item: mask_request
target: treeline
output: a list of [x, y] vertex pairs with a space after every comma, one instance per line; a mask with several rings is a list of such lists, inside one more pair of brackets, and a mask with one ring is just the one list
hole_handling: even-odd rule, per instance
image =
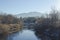
[[4, 15], [0, 14], [0, 24], [13, 24], [20, 23], [20, 19], [14, 16], [15, 15], [9, 15], [11, 14]]
[[43, 16], [37, 19], [37, 24], [38, 24], [41, 25], [39, 24], [46, 26], [52, 26], [57, 27], [57, 26], [60, 22], [60, 12], [56, 10], [52, 10], [49, 14], [48, 13], [46, 17], [43, 17]]
[[34, 27], [36, 34], [37, 37], [42, 39], [43, 40], [60, 40], [60, 12], [56, 10], [52, 10], [47, 16], [46, 18], [44, 17], [39, 18], [37, 21], [36, 25]]

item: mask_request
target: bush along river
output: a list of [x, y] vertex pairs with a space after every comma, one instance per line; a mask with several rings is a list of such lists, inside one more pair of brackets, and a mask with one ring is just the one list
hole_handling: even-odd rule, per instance
[[18, 32], [11, 34], [10, 34], [6, 36], [0, 35], [0, 40], [60, 40], [60, 30], [59, 32], [60, 28], [59, 29], [55, 28], [46, 28], [48, 29], [44, 28], [41, 28], [37, 27], [36, 29], [34, 26], [34, 29], [30, 29], [26, 28], [23, 29]]
[[9, 35], [8, 35], [7, 39], [8, 38], [7, 40], [60, 40], [60, 30], [59, 32], [60, 28], [59, 29], [57, 28], [45, 28], [47, 29], [43, 28], [37, 28], [39, 27], [32, 29], [23, 29], [19, 32]]

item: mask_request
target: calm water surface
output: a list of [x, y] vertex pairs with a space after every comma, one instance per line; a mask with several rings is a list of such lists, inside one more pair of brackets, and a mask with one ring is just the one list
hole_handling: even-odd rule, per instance
[[34, 31], [28, 30], [23, 30], [19, 32], [8, 36], [8, 40], [38, 40], [38, 39], [35, 34]]

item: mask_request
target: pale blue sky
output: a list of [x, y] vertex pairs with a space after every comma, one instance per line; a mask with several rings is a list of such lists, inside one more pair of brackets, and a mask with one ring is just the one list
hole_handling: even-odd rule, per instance
[[38, 12], [46, 12], [50, 10], [52, 6], [53, 7], [55, 4], [55, 0], [0, 0], [0, 12], [4, 12], [14, 14], [20, 13], [31, 12], [35, 12], [33, 11]]

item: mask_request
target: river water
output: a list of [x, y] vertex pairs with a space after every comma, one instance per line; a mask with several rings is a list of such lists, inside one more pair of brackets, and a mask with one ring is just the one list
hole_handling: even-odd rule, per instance
[[37, 31], [38, 30], [28, 29], [22, 29], [21, 31], [11, 34], [10, 34], [6, 36], [0, 34], [0, 40], [60, 40], [60, 36], [58, 31], [57, 31], [54, 33], [50, 33], [49, 31], [45, 31], [45, 29], [43, 32], [39, 30]]
[[[25, 29], [26, 30], [23, 30], [19, 32], [9, 35], [8, 36], [8, 40], [38, 40], [37, 36], [36, 36], [34, 31]], [[39, 38], [39, 40], [40, 40], [40, 39]]]

